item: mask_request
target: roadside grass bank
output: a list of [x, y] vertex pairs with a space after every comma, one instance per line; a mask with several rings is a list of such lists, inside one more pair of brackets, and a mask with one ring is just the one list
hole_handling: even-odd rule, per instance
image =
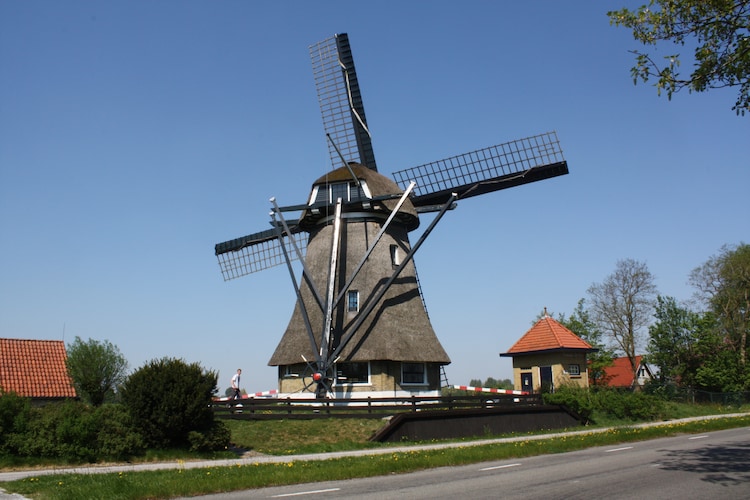
[[493, 460], [513, 459], [552, 453], [560, 453], [594, 447], [686, 434], [692, 434], [733, 428], [750, 426], [750, 414], [737, 417], [724, 417], [693, 421], [652, 423], [645, 426], [630, 425], [608, 429], [596, 428], [576, 429], [576, 432], [549, 437], [528, 435], [485, 444], [460, 443], [438, 449], [415, 446], [413, 450], [401, 451], [384, 451], [373, 455], [317, 460], [296, 461], [291, 458], [287, 461], [282, 457], [275, 463], [245, 463], [228, 466], [214, 466], [191, 468], [179, 460], [176, 468], [168, 470], [89, 474], [41, 475], [0, 484], [7, 491], [30, 497], [44, 499], [156, 499], [199, 495], [315, 481], [319, 479], [332, 480], [410, 472], [435, 467], [462, 465]]

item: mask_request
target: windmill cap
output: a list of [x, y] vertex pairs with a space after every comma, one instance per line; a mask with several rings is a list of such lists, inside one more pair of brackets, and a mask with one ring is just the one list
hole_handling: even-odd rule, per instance
[[[353, 182], [352, 172], [359, 181], [366, 184], [368, 193], [374, 200], [380, 197], [392, 195], [399, 197], [403, 194], [403, 190], [391, 179], [382, 175], [375, 171], [360, 164], [351, 163], [347, 166], [342, 167], [329, 172], [313, 182], [313, 188], [319, 188], [334, 184]], [[398, 203], [398, 197], [369, 203], [369, 199], [355, 205], [352, 210], [359, 212], [366, 212], [382, 216], [384, 220]], [[407, 199], [400, 208], [396, 219], [406, 226], [409, 231], [416, 229], [420, 225], [417, 212], [410, 199]], [[317, 212], [307, 208], [300, 219], [300, 226], [310, 228], [320, 223], [324, 219]]]

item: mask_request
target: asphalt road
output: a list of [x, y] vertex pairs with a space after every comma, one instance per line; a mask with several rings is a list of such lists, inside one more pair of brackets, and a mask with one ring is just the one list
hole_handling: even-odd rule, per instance
[[380, 499], [389, 498], [420, 499], [463, 498], [467, 499], [502, 498], [525, 499], [587, 499], [596, 498], [619, 499], [649, 498], [656, 499], [690, 499], [719, 498], [726, 500], [750, 498], [750, 428], [741, 428], [696, 435], [687, 435], [565, 453], [455, 467], [446, 467], [406, 474], [258, 489], [200, 497], [205, 500], [228, 500], [287, 497]]
[[[397, 495], [406, 498], [444, 498], [462, 495], [468, 498], [636, 498], [645, 495], [660, 499], [677, 498], [683, 499], [703, 498], [707, 495], [721, 495], [722, 500], [737, 498], [750, 499], [750, 427], [701, 435], [692, 435], [654, 440], [614, 447], [591, 448], [585, 451], [458, 467], [434, 469], [410, 474], [388, 476], [387, 481], [382, 478], [359, 479], [253, 490], [200, 497], [208, 499], [281, 498], [288, 496], [308, 496], [328, 498], [390, 498]], [[276, 456], [262, 455], [235, 459], [207, 461], [130, 464], [0, 472], [0, 500], [24, 498], [2, 491], [2, 482], [48, 474], [91, 474], [163, 469], [227, 466], [300, 460], [316, 460], [424, 449], [435, 449], [534, 439], [543, 439], [556, 436], [609, 431], [602, 428], [551, 434], [480, 440], [470, 442], [417, 445], [294, 456]], [[674, 423], [745, 415], [734, 414], [686, 418], [669, 422]], [[634, 427], [647, 427], [665, 425], [666, 421], [635, 425]]]

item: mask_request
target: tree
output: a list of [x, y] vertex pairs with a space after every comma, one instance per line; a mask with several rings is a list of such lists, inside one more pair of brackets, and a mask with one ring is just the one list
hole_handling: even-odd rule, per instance
[[107, 400], [112, 399], [118, 386], [125, 380], [128, 364], [126, 360], [117, 347], [106, 340], [101, 342], [91, 339], [84, 343], [77, 335], [73, 343], [68, 345], [66, 365], [68, 373], [72, 380], [80, 397], [94, 406], [99, 406]]
[[696, 371], [702, 365], [698, 353], [698, 344], [701, 339], [701, 326], [703, 319], [699, 314], [677, 304], [676, 300], [672, 297], [657, 296], [657, 300], [654, 316], [656, 320], [649, 328], [648, 361], [659, 368], [659, 379], [661, 383], [674, 382], [680, 385], [692, 386], [695, 382]]
[[636, 64], [631, 70], [634, 82], [646, 82], [652, 77], [657, 78], [656, 86], [659, 96], [664, 90], [670, 100], [674, 93], [686, 88], [690, 91], [701, 92], [722, 87], [739, 87], [739, 95], [733, 108], [739, 116], [750, 110], [750, 0], [652, 0], [636, 10], [624, 9], [608, 12], [610, 24], [631, 29], [635, 40], [656, 50], [669, 42], [678, 47], [695, 44], [693, 55], [694, 69], [687, 78], [679, 72], [681, 61], [679, 52], [665, 55], [663, 64], [646, 52], [632, 51], [636, 57]]
[[656, 288], [653, 277], [645, 263], [629, 259], [617, 261], [616, 270], [601, 283], [592, 284], [588, 290], [591, 300], [591, 316], [594, 323], [610, 341], [615, 349], [621, 351], [629, 360], [635, 378], [637, 372], [635, 358], [641, 342], [642, 331], [650, 322]]
[[180, 359], [162, 358], [148, 363], [131, 374], [122, 386], [122, 400], [145, 439], [147, 445], [162, 448], [190, 446], [194, 448], [216, 449], [228, 445], [229, 435], [228, 430], [221, 422], [215, 421], [211, 407], [212, 399], [217, 390], [217, 373], [212, 371], [204, 371], [198, 363], [189, 364]]
[[581, 298], [578, 302], [576, 308], [567, 320], [564, 314], [558, 315], [558, 321], [564, 326], [581, 338], [598, 351], [587, 354], [589, 378], [591, 385], [603, 385], [606, 383], [605, 376], [605, 371], [607, 367], [612, 365], [615, 353], [604, 344], [602, 332], [591, 318], [589, 311], [585, 307], [585, 299]]
[[721, 341], [723, 348], [736, 354], [739, 371], [735, 376], [742, 381], [741, 386], [750, 387], [750, 368], [748, 364], [748, 334], [750, 330], [750, 245], [742, 243], [736, 246], [724, 246], [718, 255], [713, 256], [705, 263], [691, 272], [690, 281], [697, 291], [696, 296], [716, 318], [715, 326], [717, 330], [716, 335]]

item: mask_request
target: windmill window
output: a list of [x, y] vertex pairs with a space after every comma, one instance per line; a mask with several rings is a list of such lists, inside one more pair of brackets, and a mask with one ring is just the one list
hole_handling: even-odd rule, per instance
[[336, 363], [336, 384], [369, 384], [369, 377], [370, 375], [368, 362], [352, 362], [348, 363]]
[[330, 187], [330, 197], [329, 202], [333, 203], [340, 198], [344, 201], [349, 201], [349, 195], [348, 184], [331, 184]]
[[396, 268], [400, 265], [402, 261], [400, 251], [398, 245], [390, 245], [390, 252], [392, 267]]
[[294, 378], [301, 377], [306, 365], [302, 364], [296, 364], [294, 365], [287, 365], [283, 367], [283, 378]]
[[357, 312], [359, 309], [359, 291], [348, 291], [348, 312]]
[[427, 385], [426, 372], [426, 365], [423, 363], [402, 363], [402, 384], [417, 385]]
[[569, 364], [567, 368], [568, 374], [571, 376], [579, 376], [581, 375], [580, 370], [580, 365], [576, 364]]
[[325, 185], [316, 186], [313, 192], [313, 203], [323, 203], [330, 204], [335, 203], [339, 197], [345, 202], [365, 200], [370, 198], [366, 184], [362, 180], [359, 187], [353, 182], [336, 183]]

